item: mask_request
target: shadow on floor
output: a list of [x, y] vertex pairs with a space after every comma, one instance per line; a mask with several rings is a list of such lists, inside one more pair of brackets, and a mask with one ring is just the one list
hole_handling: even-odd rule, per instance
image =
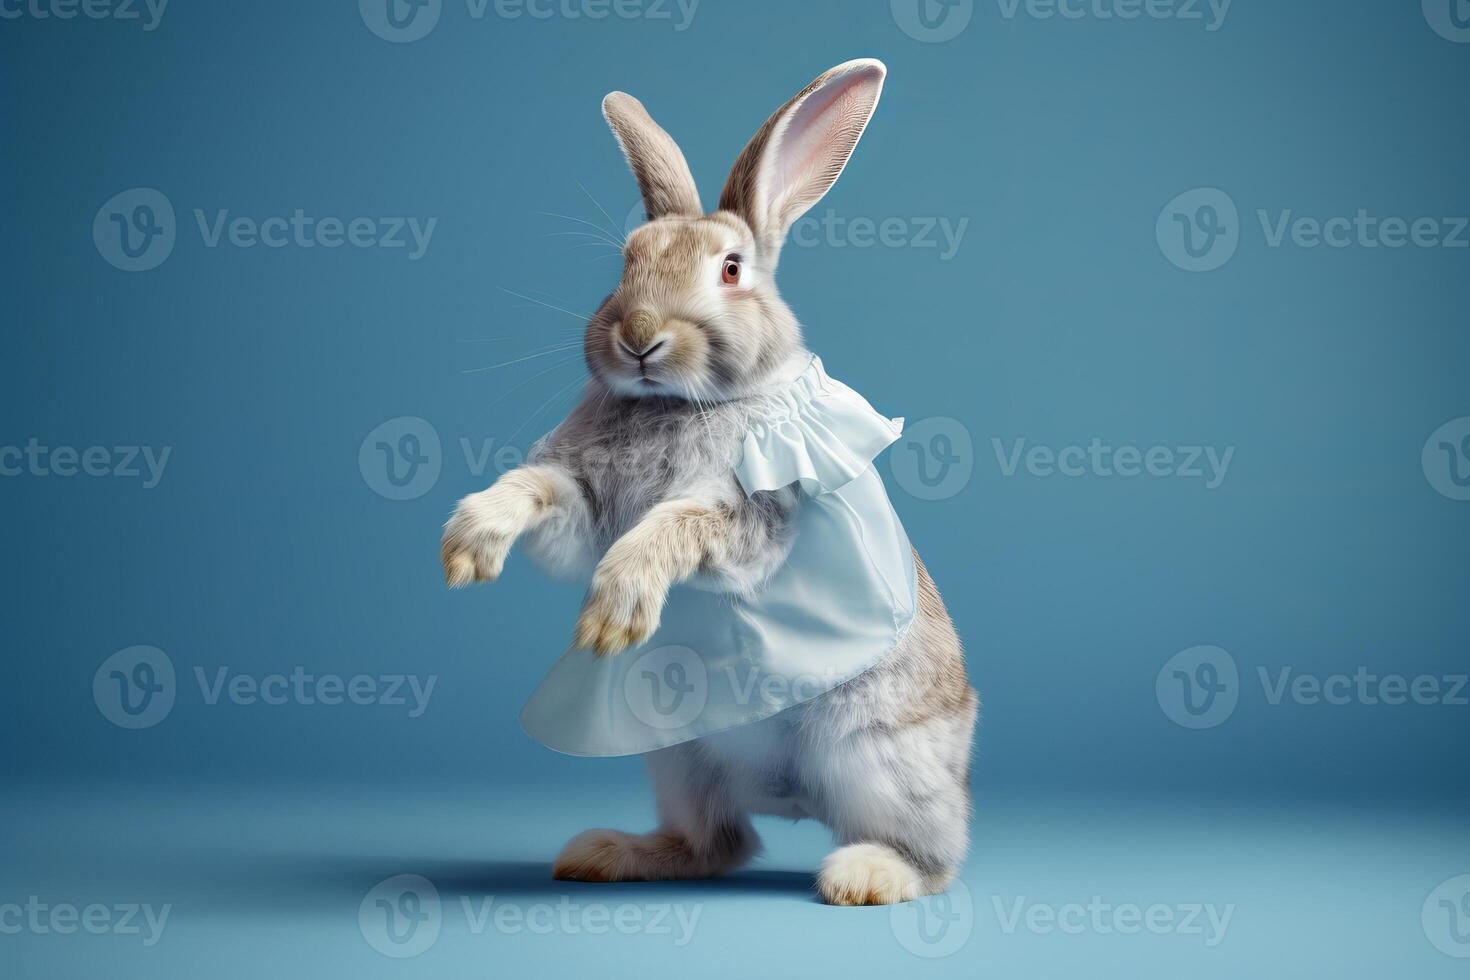
[[481, 861], [364, 855], [269, 853], [198, 855], [192, 861], [177, 860], [151, 876], [189, 902], [197, 912], [270, 915], [341, 910], [355, 913], [358, 904], [379, 882], [399, 874], [419, 874], [431, 881], [446, 902], [492, 896], [501, 900], [559, 901], [563, 896], [579, 902], [636, 902], [713, 901], [725, 897], [783, 896], [796, 901], [815, 902], [814, 877], [810, 872], [769, 869], [746, 870], [720, 878], [685, 881], [598, 883], [553, 880], [549, 861]]

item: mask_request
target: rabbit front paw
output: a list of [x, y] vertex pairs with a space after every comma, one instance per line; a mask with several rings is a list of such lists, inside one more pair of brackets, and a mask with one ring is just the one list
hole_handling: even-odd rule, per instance
[[577, 623], [574, 642], [579, 649], [590, 649], [603, 656], [615, 654], [646, 641], [658, 627], [666, 590], [631, 568], [611, 575], [602, 567], [594, 576], [589, 596]]
[[441, 557], [446, 583], [455, 588], [482, 581], [494, 581], [501, 572], [515, 536], [515, 523], [511, 515], [497, 512], [493, 499], [482, 493], [469, 496], [461, 500], [445, 529], [441, 544]]

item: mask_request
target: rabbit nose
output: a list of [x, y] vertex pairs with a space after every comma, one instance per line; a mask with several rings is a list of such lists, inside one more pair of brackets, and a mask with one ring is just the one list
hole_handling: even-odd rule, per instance
[[641, 361], [650, 356], [660, 349], [665, 345], [666, 341], [662, 339], [656, 341], [652, 345], [641, 351], [635, 349], [625, 342], [620, 339], [618, 343], [629, 355]]
[[621, 325], [618, 339], [621, 346], [631, 355], [640, 359], [647, 356], [662, 345], [663, 341], [657, 336], [659, 329], [659, 320], [648, 310], [637, 310], [627, 316]]

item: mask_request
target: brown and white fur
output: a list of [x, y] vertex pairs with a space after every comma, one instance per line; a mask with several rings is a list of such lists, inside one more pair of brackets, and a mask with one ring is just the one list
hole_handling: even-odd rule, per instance
[[[877, 60], [857, 60], [833, 67], [797, 94], [762, 126], [734, 164], [716, 211], [705, 215], [684, 155], [635, 98], [614, 92], [602, 107], [640, 186], [649, 221], [627, 238], [623, 279], [588, 322], [584, 349], [591, 377], [580, 405], [536, 448], [527, 464], [461, 501], [443, 533], [442, 560], [451, 587], [495, 579], [517, 538], [548, 571], [592, 581], [574, 634], [577, 645], [609, 657], [652, 636], [670, 587], [685, 581], [734, 592], [755, 590], [785, 560], [799, 494], [795, 487], [746, 496], [732, 475], [750, 396], [791, 377], [807, 360], [797, 321], [776, 290], [774, 276], [781, 245], [792, 223], [823, 196], [841, 173], [877, 104], [886, 71]], [[759, 722], [648, 754], [660, 825], [647, 835], [595, 829], [571, 839], [553, 865], [555, 877], [602, 881], [714, 877], [739, 867], [760, 849], [750, 814], [816, 818], [831, 828], [839, 846], [824, 860], [816, 882], [822, 898], [836, 904], [886, 904], [944, 890], [963, 860], [968, 845], [970, 752], [978, 701], [966, 678], [960, 642], [933, 581], [917, 557], [918, 615], [906, 638], [876, 667], [824, 695]]]

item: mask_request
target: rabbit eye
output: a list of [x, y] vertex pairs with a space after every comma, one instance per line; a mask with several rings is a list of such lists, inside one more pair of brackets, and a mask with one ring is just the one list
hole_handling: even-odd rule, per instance
[[722, 265], [721, 279], [723, 283], [732, 285], [738, 284], [740, 275], [740, 264], [739, 257], [733, 254], [725, 258]]

